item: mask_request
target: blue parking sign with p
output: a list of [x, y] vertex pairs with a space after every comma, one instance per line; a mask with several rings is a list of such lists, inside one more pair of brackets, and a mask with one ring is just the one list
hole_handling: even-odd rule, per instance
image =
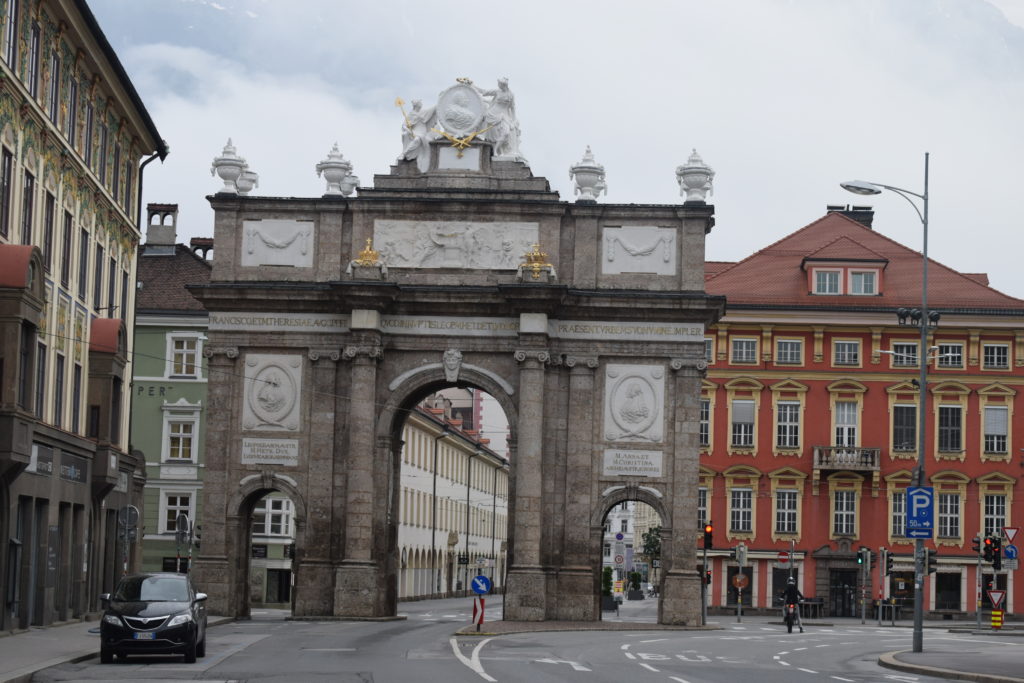
[[908, 487], [906, 491], [906, 526], [905, 535], [909, 538], [933, 538], [933, 532], [934, 487]]

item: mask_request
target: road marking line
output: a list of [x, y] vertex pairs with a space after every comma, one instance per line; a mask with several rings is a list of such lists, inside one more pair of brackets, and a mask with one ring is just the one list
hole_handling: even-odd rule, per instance
[[652, 666], [648, 664], [644, 663], [641, 663], [640, 666], [645, 668], [653, 672], [657, 672], [660, 673], [660, 671]]
[[819, 673], [816, 671], [804, 668], [799, 668], [798, 666], [798, 670], [808, 673], [815, 674]]
[[848, 679], [832, 675], [831, 678], [849, 683], [855, 683], [854, 679]]
[[785, 666], [789, 666], [791, 665], [787, 662], [779, 660], [781, 661], [777, 662], [781, 665]]
[[625, 654], [628, 658], [636, 660], [635, 659], [637, 658], [632, 653], [626, 652], [625, 653]]
[[479, 659], [479, 650], [488, 642], [493, 638], [488, 638], [480, 642], [473, 650], [469, 660], [459, 651], [457, 639], [452, 636], [450, 642], [453, 652], [458, 660], [466, 666], [486, 680], [492, 683], [496, 683], [496, 679], [488, 675], [483, 669]]
[[809, 649], [806, 647], [801, 647], [799, 648], [794, 648], [794, 651], [801, 651]]
[[831, 645], [827, 644], [823, 644], [815, 646], [817, 648], [829, 647]]
[[628, 644], [623, 644], [620, 649], [624, 650], [628, 650], [631, 646], [631, 645], [627, 643]]
[[684, 679], [678, 677], [670, 676], [669, 679], [678, 683], [690, 683]]
[[668, 640], [667, 638], [659, 638], [661, 639], [656, 639], [640, 641], [641, 643], [645, 643], [662, 642]]
[[789, 654], [789, 651], [780, 651], [776, 657], [777, 658], [783, 655]]

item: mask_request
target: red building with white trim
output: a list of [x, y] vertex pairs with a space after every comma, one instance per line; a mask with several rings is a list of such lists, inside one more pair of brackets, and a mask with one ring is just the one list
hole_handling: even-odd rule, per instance
[[[913, 540], [905, 536], [906, 492], [916, 460], [920, 328], [899, 323], [896, 310], [921, 306], [921, 254], [872, 229], [873, 211], [868, 207], [831, 207], [825, 216], [737, 263], [709, 262], [706, 268], [706, 292], [727, 297], [727, 314], [706, 336], [707, 373], [701, 399], [701, 519], [713, 521], [715, 550], [709, 551], [711, 608], [736, 606], [733, 576], [742, 570], [749, 582], [742, 595], [744, 608], [774, 609], [791, 570], [802, 593], [830, 616], [859, 616], [861, 595], [894, 599], [908, 613], [913, 604]], [[925, 581], [925, 616], [974, 617], [981, 569], [982, 609], [989, 609], [987, 588], [1005, 589], [1010, 614], [1022, 597], [1008, 559], [998, 573], [972, 549], [973, 537], [999, 533], [1022, 520], [1013, 503], [1019, 497], [1024, 410], [1015, 410], [1024, 384], [1024, 302], [991, 289], [985, 275], [961, 273], [930, 261], [928, 307], [942, 316], [928, 331], [925, 466], [926, 485], [935, 487], [934, 536], [924, 547], [937, 550], [937, 570]], [[892, 573], [884, 577], [876, 563], [868, 576], [857, 559], [860, 548], [893, 553]], [[741, 569], [729, 551], [741, 543], [747, 547], [747, 565]], [[779, 552], [795, 550], [792, 566], [779, 562]]]

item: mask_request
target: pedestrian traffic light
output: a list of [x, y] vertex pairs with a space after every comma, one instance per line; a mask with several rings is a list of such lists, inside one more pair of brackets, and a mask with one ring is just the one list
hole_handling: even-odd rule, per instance
[[992, 562], [993, 558], [992, 550], [993, 546], [993, 540], [990, 536], [986, 536], [983, 541], [984, 544], [983, 549], [983, 557], [986, 562]]
[[1001, 538], [997, 537], [992, 538], [992, 563], [993, 569], [997, 571], [1001, 569], [1002, 560], [1001, 547]]
[[933, 549], [925, 549], [926, 555], [926, 569], [928, 574], [936, 573], [937, 568], [937, 550]]
[[972, 540], [972, 549], [975, 554], [981, 554], [981, 539], [979, 536], [975, 536]]
[[885, 559], [885, 575], [890, 575], [893, 573], [894, 565], [894, 556], [891, 551], [887, 551]]
[[858, 549], [857, 558], [857, 565], [863, 565], [865, 560], [864, 559], [864, 554], [865, 548], [861, 547], [863, 548]]
[[707, 570], [705, 573], [704, 579], [705, 585], [710, 586], [711, 584], [712, 578], [712, 574], [711, 570]]
[[704, 525], [704, 549], [713, 549], [713, 525], [709, 522]]

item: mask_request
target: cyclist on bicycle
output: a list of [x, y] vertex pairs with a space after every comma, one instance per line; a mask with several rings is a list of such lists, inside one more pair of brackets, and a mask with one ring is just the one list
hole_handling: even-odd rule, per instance
[[800, 614], [799, 605], [802, 601], [804, 597], [796, 586], [795, 579], [791, 576], [787, 582], [783, 599], [785, 611], [787, 605], [792, 604], [796, 605], [795, 614], [796, 622], [802, 634], [804, 631]]

